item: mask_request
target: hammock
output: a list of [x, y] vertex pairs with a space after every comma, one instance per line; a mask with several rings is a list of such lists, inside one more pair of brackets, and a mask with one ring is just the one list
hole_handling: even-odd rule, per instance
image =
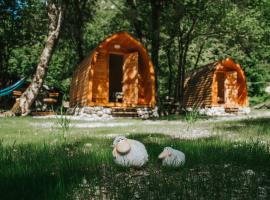
[[25, 83], [25, 78], [22, 79], [18, 81], [14, 84], [10, 86], [7, 87], [7, 88], [0, 90], [0, 97], [3, 96], [9, 95], [10, 94], [15, 90], [20, 87]]

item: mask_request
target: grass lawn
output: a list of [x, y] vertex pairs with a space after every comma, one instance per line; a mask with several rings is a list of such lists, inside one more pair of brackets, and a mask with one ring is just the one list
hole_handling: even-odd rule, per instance
[[[186, 122], [181, 118], [174, 117], [167, 119], [152, 121], [125, 119], [112, 120], [103, 122], [71, 121], [69, 129], [65, 132], [56, 119], [37, 119], [29, 117], [19, 118], [0, 118], [0, 199], [126, 199], [240, 199], [270, 199], [270, 117], [263, 116], [251, 119], [226, 121], [202, 119], [192, 123]], [[149, 162], [142, 169], [126, 168], [119, 167], [114, 164], [111, 152], [112, 139], [117, 135], [124, 135], [139, 140], [145, 144], [150, 158]], [[161, 167], [157, 157], [165, 146], [171, 146], [184, 152], [187, 160], [185, 166], [174, 169]]]

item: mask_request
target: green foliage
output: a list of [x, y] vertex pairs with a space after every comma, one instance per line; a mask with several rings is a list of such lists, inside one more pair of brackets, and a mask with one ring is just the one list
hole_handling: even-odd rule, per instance
[[263, 95], [255, 96], [250, 97], [249, 100], [251, 106], [257, 105], [262, 103], [265, 102], [269, 101], [270, 99], [270, 95], [265, 93]]
[[[43, 25], [47, 23], [45, 4], [37, 0], [29, 0], [17, 1], [13, 0], [9, 1], [8, 0], [4, 0], [0, 2], [0, 24], [1, 22], [0, 31], [1, 50], [0, 57], [0, 80], [8, 80], [9, 77], [21, 77], [21, 72], [28, 74], [32, 72], [33, 65], [33, 60], [37, 61], [38, 57], [34, 57], [33, 51], [36, 47], [41, 46], [44, 39], [44, 30], [46, 30], [46, 26]], [[14, 68], [18, 69], [17, 72]]]
[[[167, 96], [174, 96], [178, 92], [177, 85], [179, 73], [177, 74], [179, 66], [185, 66], [185, 72], [223, 58], [229, 57], [233, 58], [242, 65], [246, 74], [250, 96], [263, 96], [265, 83], [270, 81], [270, 44], [269, 40], [270, 30], [270, 1], [237, 1], [223, 0], [213, 1], [173, 0], [171, 1], [161, 1], [160, 26], [159, 68], [158, 72], [159, 96], [163, 99]], [[152, 8], [150, 2], [141, 0], [136, 1], [126, 0], [79, 1], [73, 0], [66, 6], [66, 14], [60, 39], [50, 64], [45, 84], [59, 89], [68, 97], [71, 78], [75, 68], [82, 56], [87, 56], [95, 48], [98, 43], [111, 34], [120, 31], [127, 31], [140, 39], [150, 53], [153, 47], [151, 43], [153, 30], [152, 29]], [[1, 43], [0, 64], [0, 82], [10, 79], [14, 80], [24, 76], [30, 80], [35, 70], [38, 59], [46, 38], [48, 29], [47, 24], [46, 6], [44, 1], [33, 0], [13, 1], [2, 0], [0, 4], [0, 18], [1, 22], [0, 33]], [[191, 29], [193, 22], [195, 26]]]
[[60, 111], [60, 115], [58, 116], [57, 117], [57, 125], [59, 125], [62, 132], [63, 137], [64, 137], [65, 139], [66, 135], [70, 129], [71, 123], [71, 121], [68, 117], [64, 111], [64, 109], [61, 105]]
[[198, 109], [195, 108], [190, 111], [186, 111], [185, 118], [186, 121], [191, 125], [196, 122], [199, 118], [200, 115]]

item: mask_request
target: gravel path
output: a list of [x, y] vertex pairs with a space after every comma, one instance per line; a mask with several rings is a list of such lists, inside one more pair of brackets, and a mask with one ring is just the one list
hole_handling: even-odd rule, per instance
[[[216, 135], [210, 122], [236, 121], [246, 119], [252, 119], [260, 117], [270, 117], [270, 110], [266, 111], [255, 111], [248, 115], [231, 116], [217, 117], [213, 117], [208, 119], [198, 120], [196, 123], [190, 124], [184, 121], [177, 120], [173, 121], [161, 120], [146, 120], [122, 119], [122, 120], [111, 118], [113, 119], [99, 120], [91, 120], [81, 117], [67, 116], [71, 121], [70, 126], [71, 128], [80, 129], [88, 129], [94, 131], [89, 131], [94, 133], [101, 129], [106, 130], [99, 134], [93, 134], [90, 136], [105, 137], [114, 137], [117, 135], [127, 135], [131, 133], [160, 134], [169, 135], [174, 138], [185, 139], [194, 139], [211, 137]], [[56, 122], [38, 122], [30, 124], [34, 127], [51, 128], [61, 128], [60, 124]], [[57, 116], [48, 116], [46, 117], [37, 117], [40, 119], [57, 118]]]
[[208, 119], [208, 121], [220, 122], [225, 121], [234, 121], [248, 119], [254, 119], [262, 117], [270, 117], [270, 110], [255, 110], [250, 113], [251, 114], [245, 115], [239, 115], [225, 116], [213, 117]]

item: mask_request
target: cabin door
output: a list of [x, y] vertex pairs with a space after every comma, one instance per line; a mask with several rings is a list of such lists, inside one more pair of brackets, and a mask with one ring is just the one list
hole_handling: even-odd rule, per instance
[[124, 57], [123, 55], [111, 54], [109, 56], [109, 102], [121, 102], [122, 100], [123, 99], [118, 97], [121, 96], [122, 92], [122, 88], [123, 70], [123, 63]]
[[225, 73], [223, 72], [217, 72], [216, 76], [217, 78], [216, 77], [217, 83], [217, 103], [220, 104], [224, 104], [225, 100], [225, 92], [224, 88], [225, 86]]
[[226, 72], [225, 89], [225, 102], [227, 106], [233, 106], [237, 105], [238, 97], [237, 79], [237, 73], [236, 71], [232, 71], [230, 72]]
[[126, 56], [125, 61], [123, 67], [123, 101], [125, 104], [132, 105], [136, 105], [138, 102], [138, 52], [134, 52], [132, 53], [131, 53]]
[[96, 55], [96, 61], [93, 67], [92, 94], [92, 101], [96, 103], [108, 103], [109, 90], [108, 87], [108, 72], [107, 57], [107, 53], [103, 52], [98, 52]]

